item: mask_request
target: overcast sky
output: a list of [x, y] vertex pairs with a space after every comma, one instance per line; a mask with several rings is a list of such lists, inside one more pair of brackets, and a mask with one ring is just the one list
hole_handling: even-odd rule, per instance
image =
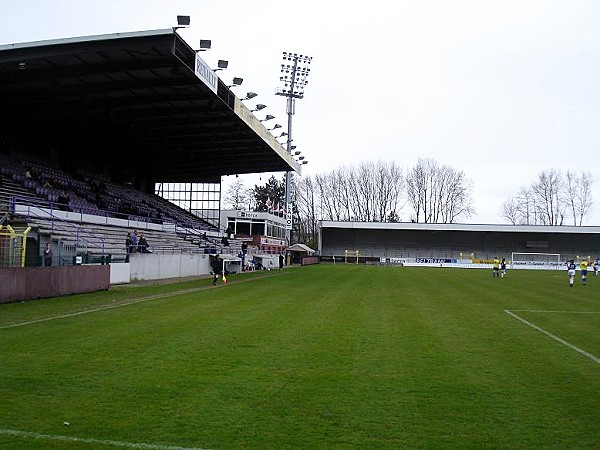
[[[229, 60], [229, 69], [218, 73], [228, 83], [235, 75], [244, 78], [243, 85], [234, 89], [240, 98], [249, 90], [260, 94], [250, 105], [264, 102], [268, 107], [256, 115], [274, 114], [273, 123], [287, 124], [284, 98], [275, 95], [283, 50], [313, 56], [305, 97], [297, 102], [293, 125], [294, 143], [310, 163], [303, 168], [304, 176], [327, 172], [342, 165], [355, 165], [363, 161], [392, 160], [404, 168], [412, 167], [419, 157], [428, 157], [466, 173], [473, 182], [476, 214], [468, 223], [502, 223], [500, 205], [522, 186], [532, 184], [543, 169], [590, 171], [594, 177], [595, 208], [584, 225], [600, 225], [600, 1], [596, 0], [456, 0], [295, 1], [270, 0], [101, 0], [0, 0], [0, 44], [174, 27], [177, 15], [191, 15], [191, 27], [179, 33], [195, 49], [200, 39], [212, 39], [212, 49], [201, 56], [216, 68], [217, 59]], [[266, 179], [248, 179], [248, 187]]]

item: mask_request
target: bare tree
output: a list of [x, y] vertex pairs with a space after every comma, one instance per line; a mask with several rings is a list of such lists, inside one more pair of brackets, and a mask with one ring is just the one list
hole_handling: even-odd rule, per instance
[[592, 201], [592, 175], [588, 172], [582, 172], [579, 177], [574, 172], [567, 171], [565, 176], [564, 187], [564, 201], [569, 212], [573, 220], [573, 225], [578, 226], [582, 225], [584, 217], [591, 211]]
[[521, 187], [516, 197], [510, 199], [502, 205], [501, 216], [513, 224], [536, 225], [549, 225], [554, 226], [563, 224], [567, 216], [571, 217], [573, 225], [581, 226], [585, 218], [592, 209], [592, 177], [590, 173], [583, 172], [578, 176], [574, 173], [569, 171], [563, 176], [561, 172], [555, 169], [550, 169], [542, 172], [538, 175], [538, 180], [529, 187]]
[[419, 159], [418, 163], [407, 173], [406, 178], [407, 199], [414, 212], [413, 221], [417, 222], [421, 222], [421, 214], [426, 215], [426, 207], [427, 199], [429, 194], [426, 173], [428, 169], [426, 160]]
[[539, 223], [537, 211], [535, 204], [535, 197], [532, 188], [521, 187], [517, 195], [517, 199], [520, 216], [519, 224], [530, 225], [535, 225]]
[[237, 210], [241, 210], [245, 209], [248, 203], [248, 191], [244, 184], [242, 180], [237, 180], [231, 185], [230, 185], [227, 191], [225, 199], [225, 203], [229, 208]]
[[248, 207], [246, 208], [250, 211], [256, 211], [257, 209], [257, 202], [255, 197], [254, 196], [254, 189], [252, 188], [247, 188], [245, 191], [246, 200]]
[[453, 223], [458, 220], [469, 217], [475, 212], [472, 206], [472, 182], [466, 178], [464, 172], [456, 170], [449, 166], [440, 165], [434, 160], [420, 158], [415, 166], [406, 173], [406, 190], [408, 201], [413, 210], [413, 220], [417, 222], [434, 223]]
[[518, 200], [511, 196], [507, 201], [502, 204], [501, 216], [507, 220], [513, 225], [518, 225], [521, 218], [519, 207]]
[[326, 220], [342, 220], [339, 209], [339, 205], [335, 198], [336, 194], [332, 181], [332, 176], [325, 174], [318, 174], [315, 178], [315, 182], [318, 192], [320, 203], [321, 217]]
[[389, 217], [398, 219], [403, 190], [404, 177], [402, 169], [395, 164], [378, 161], [377, 163], [369, 162], [362, 163], [357, 167], [340, 167], [328, 173], [317, 175], [314, 182], [320, 204], [321, 218], [332, 220], [384, 221]]
[[501, 218], [502, 217], [514, 225], [533, 225], [538, 224], [538, 216], [536, 211], [533, 192], [532, 192], [531, 188], [521, 187], [516, 196], [508, 199], [502, 206]]
[[560, 172], [554, 169], [551, 169], [546, 171], [542, 171], [538, 176], [538, 181], [531, 186], [535, 201], [536, 212], [542, 225], [562, 225], [564, 218], [564, 211], [563, 209], [564, 203], [562, 199], [563, 188], [563, 184]]
[[474, 209], [472, 205], [471, 193], [473, 189], [472, 181], [467, 178], [463, 171], [458, 171], [445, 166], [441, 199], [439, 206], [441, 212], [440, 217], [442, 223], [453, 223], [458, 219], [464, 217], [469, 217], [474, 213]]
[[318, 247], [317, 246], [318, 210], [318, 192], [313, 178], [309, 177], [304, 177], [299, 179], [295, 182], [296, 186], [294, 190], [295, 194], [294, 204], [296, 205], [297, 216], [293, 222], [297, 237], [299, 242], [303, 242], [314, 248]]
[[398, 220], [399, 214], [399, 210], [403, 196], [404, 186], [403, 170], [392, 161], [388, 163], [379, 160], [376, 167], [375, 181], [376, 185], [376, 205], [377, 209], [376, 214], [376, 220], [381, 221], [387, 221], [390, 217], [393, 220]]

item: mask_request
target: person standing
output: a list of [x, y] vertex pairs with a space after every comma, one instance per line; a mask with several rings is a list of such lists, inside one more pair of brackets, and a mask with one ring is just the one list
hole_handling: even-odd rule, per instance
[[130, 238], [130, 253], [134, 253], [137, 252], [138, 240], [138, 235], [137, 230], [134, 230]]
[[569, 279], [569, 284], [571, 288], [573, 287], [575, 275], [576, 265], [573, 259], [572, 259], [567, 262], [567, 268]]
[[596, 258], [596, 259], [593, 266], [594, 276], [598, 276], [598, 272], [600, 271], [600, 258]]
[[282, 271], [284, 267], [284, 258], [283, 254], [280, 253], [279, 256], [279, 270]]
[[44, 249], [43, 253], [44, 261], [44, 266], [49, 268], [52, 264], [52, 260], [53, 256], [52, 250], [50, 246], [50, 242], [47, 242]]
[[506, 274], [506, 261], [505, 257], [502, 257], [500, 264], [501, 276], [501, 278], [504, 278]]
[[499, 271], [500, 259], [499, 261], [498, 257], [495, 257], [493, 261], [493, 274], [492, 272], [493, 277], [499, 277]]
[[245, 271], [246, 267], [246, 257], [248, 250], [248, 245], [246, 241], [243, 241], [241, 247], [241, 259], [242, 259], [241, 263], [242, 271]]
[[587, 271], [589, 263], [588, 262], [586, 259], [583, 259], [580, 263], [580, 271], [582, 283], [584, 286], [586, 285]]

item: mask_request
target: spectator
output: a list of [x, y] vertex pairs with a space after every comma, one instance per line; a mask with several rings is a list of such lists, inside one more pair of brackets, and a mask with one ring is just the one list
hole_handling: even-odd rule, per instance
[[65, 191], [63, 189], [57, 199], [57, 203], [59, 204], [59, 209], [63, 211], [70, 211], [69, 202], [70, 204], [70, 199], [69, 194]]
[[283, 254], [280, 253], [279, 256], [279, 270], [283, 270], [284, 266], [284, 258]]
[[229, 244], [228, 240], [226, 236], [223, 236], [221, 240], [221, 242], [223, 245], [224, 246], [229, 246]]
[[43, 253], [44, 261], [44, 267], [48, 267], [52, 265], [52, 261], [53, 255], [52, 250], [50, 246], [50, 242], [47, 242], [44, 249]]
[[137, 230], [134, 230], [132, 234], [131, 233], [130, 245], [129, 250], [130, 248], [130, 253], [134, 253], [137, 251], [138, 239], [138, 235]]
[[241, 249], [242, 251], [240, 255], [241, 260], [241, 264], [242, 270], [245, 270], [246, 255], [247, 253], [248, 246], [247, 242], [244, 241], [241, 246]]
[[148, 243], [146, 239], [143, 234], [140, 234], [140, 236], [138, 242], [138, 249], [140, 253], [150, 253], [148, 249]]

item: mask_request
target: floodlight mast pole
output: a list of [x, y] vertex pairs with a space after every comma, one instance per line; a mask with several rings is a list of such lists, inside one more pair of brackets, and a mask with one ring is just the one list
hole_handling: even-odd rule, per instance
[[[292, 175], [291, 171], [286, 171], [285, 178], [285, 209], [286, 227], [285, 229], [286, 245], [291, 246], [292, 213], [291, 196], [291, 181]], [[295, 98], [291, 96], [288, 96], [286, 110], [288, 117], [288, 130], [286, 150], [291, 155], [292, 129], [292, 118], [295, 111]]]
[[[283, 52], [283, 61], [291, 62], [293, 64], [281, 64], [281, 69], [282, 75], [279, 80], [284, 82], [284, 88], [279, 88], [275, 94], [287, 97], [286, 112], [288, 116], [288, 124], [286, 148], [287, 152], [291, 155], [292, 149], [292, 118], [295, 113], [295, 98], [301, 99], [304, 95], [304, 87], [307, 83], [308, 74], [310, 70], [308, 66], [313, 58], [311, 57], [294, 53]], [[285, 182], [285, 215], [286, 221], [285, 232], [286, 244], [291, 246], [292, 214], [291, 187], [292, 171], [286, 171]]]

